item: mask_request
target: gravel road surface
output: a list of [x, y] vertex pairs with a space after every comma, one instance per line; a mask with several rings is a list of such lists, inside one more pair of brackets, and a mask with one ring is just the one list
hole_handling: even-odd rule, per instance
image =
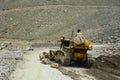
[[23, 61], [20, 61], [17, 65], [17, 66], [15, 70], [11, 76], [10, 78], [12, 78], [9, 80], [72, 80], [71, 78], [65, 75], [64, 75], [58, 70], [50, 67], [50, 65], [45, 65], [40, 62], [39, 57], [39, 53], [43, 53], [41, 52], [49, 50], [45, 48], [43, 50], [42, 48], [34, 51], [31, 51], [25, 54], [23, 58]]

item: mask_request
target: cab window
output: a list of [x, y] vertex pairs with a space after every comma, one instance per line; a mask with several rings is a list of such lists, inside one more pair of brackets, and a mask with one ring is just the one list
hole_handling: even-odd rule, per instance
[[63, 41], [63, 46], [64, 46], [68, 47], [70, 43], [69, 41]]

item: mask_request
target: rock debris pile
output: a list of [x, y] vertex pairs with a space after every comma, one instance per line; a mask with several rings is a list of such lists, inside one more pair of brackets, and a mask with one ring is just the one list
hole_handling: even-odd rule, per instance
[[43, 64], [47, 64], [51, 65], [52, 68], [58, 68], [59, 66], [59, 64], [51, 61], [47, 58], [48, 54], [47, 56], [48, 53], [44, 52], [40, 54], [39, 53], [39, 57], [40, 59]]
[[18, 60], [22, 60], [23, 54], [23, 52], [19, 51], [11, 51], [7, 50], [4, 50], [0, 51], [0, 80], [9, 80], [9, 75], [12, 74], [10, 73], [14, 71], [16, 64]]

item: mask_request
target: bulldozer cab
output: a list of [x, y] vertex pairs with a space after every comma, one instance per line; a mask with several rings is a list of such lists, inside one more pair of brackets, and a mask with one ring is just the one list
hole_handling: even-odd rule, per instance
[[87, 53], [86, 55], [87, 51], [87, 46], [86, 48], [85, 44], [78, 45], [71, 40], [69, 39], [64, 39], [61, 44], [62, 46], [61, 50], [65, 52], [66, 53], [70, 53], [71, 59], [72, 60], [81, 61], [85, 61], [86, 59]]
[[62, 36], [60, 47], [60, 49], [55, 51], [51, 50], [50, 50], [49, 54], [49, 58], [50, 60], [54, 60], [59, 62], [63, 65], [69, 65], [73, 62], [85, 63], [86, 65], [88, 62], [88, 57], [87, 53], [88, 47], [90, 44], [88, 40], [86, 40], [84, 44], [78, 45], [77, 44], [73, 42], [71, 38], [69, 39], [70, 38], [66, 39], [63, 37]]
[[62, 49], [66, 49], [70, 48], [71, 43], [70, 39], [65, 39], [61, 41], [61, 47]]
[[84, 44], [82, 44], [78, 45], [69, 39], [65, 39], [61, 40], [61, 46], [62, 50], [64, 48], [74, 48], [74, 49], [76, 48], [79, 49], [77, 48], [82, 49], [88, 49], [90, 44], [91, 43], [87, 40], [84, 41]]

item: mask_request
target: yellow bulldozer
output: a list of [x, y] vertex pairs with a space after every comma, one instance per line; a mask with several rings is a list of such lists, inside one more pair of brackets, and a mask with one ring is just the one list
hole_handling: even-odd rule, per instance
[[50, 60], [54, 60], [61, 63], [64, 67], [65, 66], [71, 65], [72, 62], [77, 62], [81, 64], [84, 64], [86, 66], [90, 66], [90, 59], [89, 61], [90, 58], [87, 53], [87, 51], [92, 49], [92, 47], [90, 47], [90, 42], [87, 40], [85, 40], [83, 44], [77, 45], [74, 41], [73, 43], [72, 39], [68, 39], [62, 38], [61, 41], [60, 49], [58, 50], [50, 50], [48, 56], [48, 57]]

